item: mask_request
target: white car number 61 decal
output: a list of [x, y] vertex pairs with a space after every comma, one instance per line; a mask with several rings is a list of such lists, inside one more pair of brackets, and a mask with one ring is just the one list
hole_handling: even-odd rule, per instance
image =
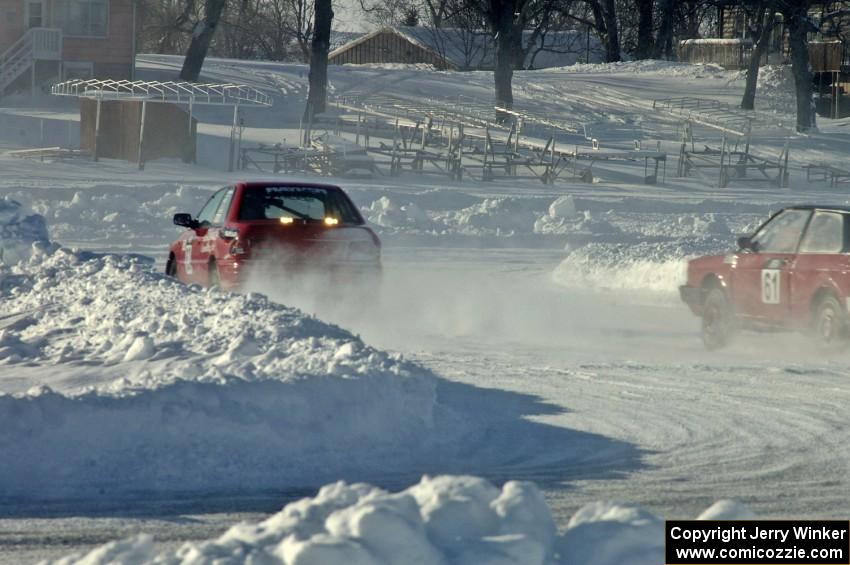
[[761, 288], [762, 302], [766, 304], [780, 304], [781, 300], [780, 269], [763, 269], [761, 272]]
[[183, 251], [184, 267], [186, 274], [191, 275], [193, 274], [192, 257], [192, 243], [193, 243], [191, 239], [187, 239], [183, 241]]

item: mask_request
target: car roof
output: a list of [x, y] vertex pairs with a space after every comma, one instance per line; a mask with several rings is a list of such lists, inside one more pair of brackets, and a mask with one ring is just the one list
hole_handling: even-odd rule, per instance
[[844, 213], [850, 213], [850, 206], [822, 205], [807, 204], [809, 205], [794, 205], [785, 207], [784, 209], [810, 210], [825, 211], [830, 211]]
[[271, 187], [269, 186], [278, 187], [307, 188], [314, 188], [341, 191], [342, 189], [335, 185], [321, 183], [305, 182], [283, 181], [245, 181], [237, 183], [249, 189]]

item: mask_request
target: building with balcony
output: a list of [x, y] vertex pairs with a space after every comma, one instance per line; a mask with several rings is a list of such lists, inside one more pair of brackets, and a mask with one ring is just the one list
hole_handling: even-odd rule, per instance
[[99, 78], [130, 79], [133, 74], [135, 43], [135, 0], [0, 0], [0, 96], [16, 91], [29, 90], [35, 92], [48, 83], [75, 78]]

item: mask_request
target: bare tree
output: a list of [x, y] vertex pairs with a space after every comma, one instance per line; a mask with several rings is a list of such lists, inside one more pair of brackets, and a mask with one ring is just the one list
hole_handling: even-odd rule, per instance
[[315, 0], [315, 8], [314, 31], [312, 39], [309, 78], [309, 93], [304, 115], [305, 121], [309, 121], [318, 114], [325, 112], [327, 93], [327, 69], [331, 27], [334, 14], [332, 9], [331, 0]]
[[221, 30], [221, 35], [210, 48], [217, 55], [240, 59], [255, 58], [261, 53], [260, 45], [261, 33], [260, 27], [262, 0], [230, 0], [230, 4], [227, 8], [220, 24]]
[[226, 0], [206, 0], [204, 17], [196, 23], [192, 32], [192, 37], [180, 75], [181, 80], [192, 82], [197, 80], [212, 39], [217, 27], [226, 3]]
[[789, 40], [791, 53], [792, 71], [795, 80], [797, 107], [797, 130], [801, 132], [808, 131], [816, 127], [816, 114], [813, 102], [813, 82], [809, 59], [808, 42], [808, 33], [818, 30], [809, 18], [808, 12], [813, 0], [779, 0], [780, 8], [789, 31]]
[[599, 38], [604, 48], [606, 62], [616, 62], [621, 60], [621, 51], [618, 18], [615, 0], [581, 0], [562, 2], [559, 12], [559, 17], [579, 24], [587, 29], [592, 29]]
[[638, 14], [637, 35], [637, 42], [635, 56], [638, 59], [646, 59], [651, 57], [654, 45], [653, 30], [654, 27], [653, 22], [654, 0], [635, 0], [636, 9]]
[[677, 4], [676, 0], [660, 0], [660, 24], [653, 51], [653, 58], [659, 59], [665, 56], [669, 58], [672, 53], [672, 44], [674, 29], [674, 18]]
[[741, 105], [742, 109], [751, 110], [755, 108], [755, 99], [761, 62], [767, 51], [769, 45], [771, 34], [775, 26], [776, 16], [775, 6], [773, 0], [759, 0], [755, 5], [747, 7], [747, 19], [755, 23], [748, 31], [755, 44], [748, 63], [745, 91], [743, 96]]
[[467, 70], [479, 68], [493, 56], [491, 36], [478, 10], [467, 2], [461, 1], [449, 8], [447, 3], [446, 19], [442, 21], [445, 27], [440, 28], [432, 26], [425, 26], [420, 33], [428, 34], [429, 43], [440, 55], [443, 59], [454, 62], [460, 70]]
[[449, 0], [424, 0], [425, 7], [430, 18], [430, 25], [437, 28], [442, 27], [443, 22], [447, 15]]
[[591, 10], [593, 19], [592, 25], [600, 38], [605, 48], [606, 53], [605, 58], [606, 62], [617, 62], [621, 60], [621, 52], [618, 23], [615, 0], [588, 0], [588, 4]]
[[[314, 3], [309, 0], [271, 0], [283, 4], [287, 17], [282, 18], [280, 24], [283, 30], [296, 41], [302, 60], [306, 62], [311, 60], [311, 44], [313, 39], [314, 29], [313, 22], [317, 15], [315, 10], [319, 2]], [[333, 16], [332, 10], [328, 21], [328, 44], [329, 46], [330, 22]], [[330, 11], [330, 5], [327, 9]]]
[[361, 9], [371, 23], [381, 26], [392, 26], [405, 25], [405, 19], [414, 11], [418, 14], [423, 13], [421, 0], [359, 0]]
[[[494, 78], [496, 105], [509, 110], [513, 108], [512, 80], [513, 76], [513, 45], [515, 29], [514, 18], [518, 8], [516, 0], [489, 0], [489, 9], [486, 13], [494, 36], [495, 44], [495, 59]], [[497, 112], [497, 120], [502, 121], [509, 119], [508, 115], [502, 112]]]
[[415, 27], [419, 25], [419, 9], [415, 6], [409, 6], [405, 11], [403, 16], [402, 25], [409, 27]]
[[558, 8], [568, 6], [571, 0], [534, 0], [525, 3], [523, 8], [517, 15], [515, 26], [516, 32], [513, 38], [513, 47], [514, 69], [521, 69], [526, 68], [526, 63], [530, 58], [531, 53], [538, 47], [547, 33], [562, 28], [562, 22], [558, 16]]
[[[538, 55], [542, 53], [567, 54], [583, 54], [588, 58], [592, 48], [588, 43], [584, 33], [577, 30], [570, 30], [575, 32], [570, 34], [559, 33], [564, 30], [553, 28], [543, 30], [536, 44], [532, 44], [526, 68], [531, 69], [535, 69], [535, 61]], [[558, 34], [555, 39], [547, 39], [547, 36], [553, 33]]]
[[194, 0], [143, 0], [138, 5], [139, 30], [138, 41], [139, 50], [143, 52], [152, 52], [164, 54], [184, 52], [188, 46], [188, 41], [192, 28], [192, 22], [197, 20], [196, 7]]

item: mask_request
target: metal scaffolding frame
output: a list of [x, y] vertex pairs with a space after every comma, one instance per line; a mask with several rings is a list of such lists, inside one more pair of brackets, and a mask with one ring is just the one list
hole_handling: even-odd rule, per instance
[[133, 100], [164, 103], [185, 104], [259, 106], [272, 106], [272, 98], [267, 94], [255, 88], [238, 84], [200, 84], [185, 82], [137, 81], [102, 79], [77, 79], [62, 82], [52, 86], [51, 93], [58, 96], [67, 96], [105, 100]]
[[169, 81], [138, 81], [103, 79], [76, 79], [54, 84], [51, 89], [52, 95], [92, 99], [97, 101], [95, 125], [95, 145], [92, 158], [97, 161], [99, 157], [99, 147], [101, 107], [102, 100], [115, 101], [137, 101], [142, 103], [141, 117], [139, 129], [139, 141], [138, 164], [140, 169], [144, 168], [143, 153], [145, 116], [147, 103], [188, 104], [189, 128], [192, 129], [193, 105], [233, 106], [233, 122], [230, 139], [229, 164], [228, 170], [232, 171], [239, 154], [238, 140], [241, 140], [241, 129], [239, 125], [239, 107], [269, 107], [273, 104], [271, 96], [255, 88], [245, 85], [225, 83], [221, 84], [207, 83], [203, 84]]
[[789, 126], [775, 116], [750, 110], [744, 110], [736, 106], [711, 99], [688, 97], [657, 99], [653, 101], [653, 109], [658, 112], [695, 123], [721, 132], [731, 136], [748, 137], [754, 128], [776, 128], [788, 130]]

